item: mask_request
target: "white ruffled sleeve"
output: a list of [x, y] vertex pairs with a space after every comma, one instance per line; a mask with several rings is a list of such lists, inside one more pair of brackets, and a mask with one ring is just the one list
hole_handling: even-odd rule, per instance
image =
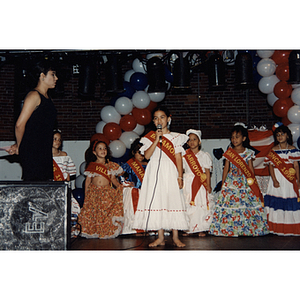
[[175, 155], [177, 153], [182, 153], [183, 156], [185, 153], [185, 149], [183, 147], [184, 144], [188, 141], [189, 137], [187, 135], [178, 133], [171, 133], [173, 137], [172, 136], [171, 142], [173, 143], [175, 151]]
[[142, 142], [143, 146], [139, 149], [141, 150], [139, 150], [142, 155], [144, 155], [144, 153], [152, 144], [152, 143], [148, 138], [144, 137], [142, 137], [140, 141], [141, 144]]

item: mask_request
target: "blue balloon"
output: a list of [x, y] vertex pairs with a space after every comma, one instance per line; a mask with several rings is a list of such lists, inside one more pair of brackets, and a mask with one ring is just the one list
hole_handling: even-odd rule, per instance
[[110, 160], [114, 162], [119, 164], [120, 166], [122, 163], [126, 163], [129, 160], [130, 156], [130, 151], [131, 151], [130, 149], [126, 149], [126, 151], [125, 153], [122, 157], [118, 158], [111, 157], [111, 159]]
[[173, 75], [169, 69], [166, 65], [164, 65], [165, 75], [165, 80], [169, 82], [170, 83], [174, 82], [173, 81]]
[[74, 188], [76, 189], [72, 190], [73, 197], [75, 198], [80, 206], [81, 209], [83, 207], [84, 199], [84, 192], [83, 188]]
[[125, 90], [123, 93], [118, 94], [118, 97], [124, 97], [122, 96], [129, 98], [130, 100], [135, 92], [135, 89], [133, 88], [129, 82], [125, 81], [123, 82], [123, 86]]
[[139, 72], [136, 72], [132, 74], [130, 78], [130, 83], [133, 88], [138, 91], [140, 90], [144, 90], [147, 86], [148, 84], [148, 80], [147, 76], [143, 73]]

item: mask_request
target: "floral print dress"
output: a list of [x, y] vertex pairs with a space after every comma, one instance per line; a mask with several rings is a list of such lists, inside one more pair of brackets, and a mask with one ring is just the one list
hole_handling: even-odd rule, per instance
[[[268, 234], [269, 232], [266, 216], [261, 201], [253, 192], [247, 182], [247, 180], [240, 169], [235, 166], [234, 164], [230, 163], [230, 168], [222, 188], [218, 199], [216, 203], [212, 222], [209, 233], [218, 236], [231, 236], [235, 237], [242, 236], [260, 236]], [[252, 158], [254, 158], [254, 151], [246, 148], [244, 152], [239, 154], [247, 163]]]

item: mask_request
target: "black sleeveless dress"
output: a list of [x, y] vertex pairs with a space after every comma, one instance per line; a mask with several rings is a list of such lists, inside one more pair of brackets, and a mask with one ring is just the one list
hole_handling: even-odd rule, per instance
[[46, 181], [53, 180], [53, 166], [52, 155], [53, 133], [57, 115], [56, 109], [51, 99], [45, 97], [39, 93], [41, 100], [40, 104], [32, 114], [27, 122], [22, 140], [19, 149], [19, 154], [23, 171], [22, 178], [25, 181]]

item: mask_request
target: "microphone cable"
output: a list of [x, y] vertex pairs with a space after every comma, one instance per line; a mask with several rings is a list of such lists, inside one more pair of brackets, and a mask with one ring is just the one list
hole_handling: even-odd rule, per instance
[[121, 249], [119, 250], [128, 250], [133, 249], [139, 247], [145, 242], [147, 229], [150, 215], [150, 211], [154, 197], [156, 189], [156, 188], [158, 181], [158, 175], [160, 167], [160, 163], [162, 155], [162, 144], [160, 141], [160, 148], [159, 146], [160, 152], [158, 162], [158, 166], [157, 166], [155, 183], [153, 189], [153, 191], [149, 206], [148, 211], [149, 209], [148, 214], [146, 222], [146, 225], [143, 237], [143, 239], [140, 244], [137, 245], [132, 247]]

